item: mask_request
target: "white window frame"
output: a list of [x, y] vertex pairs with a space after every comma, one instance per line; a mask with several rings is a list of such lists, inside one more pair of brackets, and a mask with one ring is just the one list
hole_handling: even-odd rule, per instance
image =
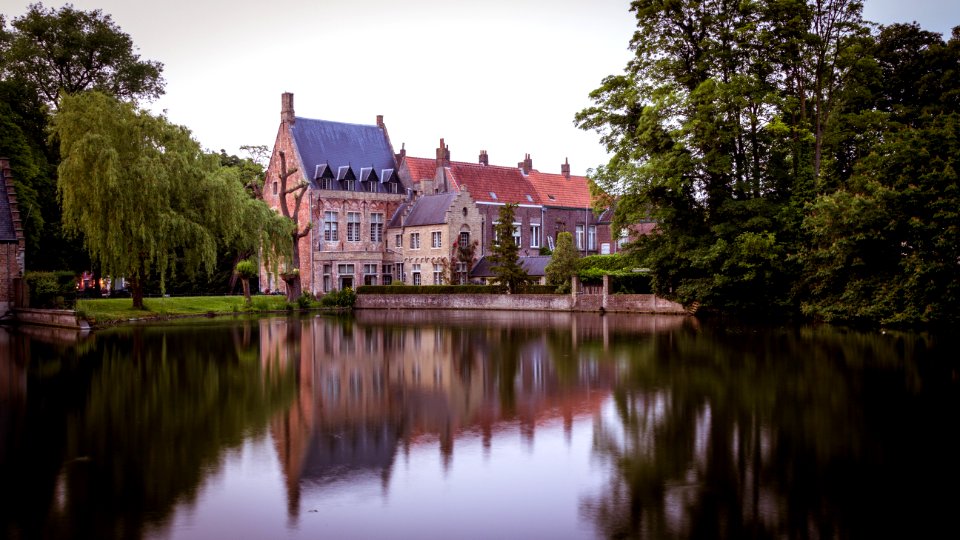
[[338, 212], [332, 211], [327, 211], [324, 213], [323, 236], [325, 242], [335, 242], [339, 241]]
[[575, 229], [575, 233], [576, 249], [579, 250], [584, 250], [584, 241], [585, 240], [584, 235], [585, 231], [584, 230], [584, 225], [578, 224]]
[[541, 224], [531, 224], [530, 229], [530, 248], [539, 248], [541, 243]]
[[416, 233], [410, 233], [410, 249], [416, 249], [416, 250], [420, 249], [420, 235], [417, 231]]
[[432, 240], [431, 241], [431, 248], [442, 248], [442, 231], [432, 231], [431, 236]]
[[597, 229], [596, 225], [589, 225], [587, 229], [587, 244], [588, 250], [597, 250]]
[[347, 242], [361, 242], [361, 214], [358, 212], [347, 212]]
[[373, 242], [383, 242], [384, 213], [370, 213], [370, 240]]

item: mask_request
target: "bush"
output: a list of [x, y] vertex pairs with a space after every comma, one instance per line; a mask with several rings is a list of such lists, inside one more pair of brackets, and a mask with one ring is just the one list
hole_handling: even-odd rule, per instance
[[77, 295], [76, 290], [76, 275], [69, 271], [31, 271], [25, 273], [24, 278], [29, 288], [30, 306], [40, 308], [67, 308], [68, 300], [70, 305], [74, 304]]
[[[335, 289], [330, 291], [320, 299], [321, 306], [328, 307], [353, 307], [356, 300], [356, 293], [351, 288], [347, 288], [340, 291]], [[387, 288], [391, 286], [383, 286]]]
[[308, 292], [304, 292], [296, 301], [298, 307], [305, 310], [310, 308], [315, 299], [312, 294]]

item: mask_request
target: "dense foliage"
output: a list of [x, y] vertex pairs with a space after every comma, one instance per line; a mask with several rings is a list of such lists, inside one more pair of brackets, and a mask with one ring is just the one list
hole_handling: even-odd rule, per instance
[[495, 241], [490, 258], [493, 264], [492, 269], [494, 276], [493, 280], [494, 284], [506, 287], [508, 293], [515, 293], [522, 286], [531, 280], [519, 261], [519, 247], [513, 240], [515, 212], [516, 204], [505, 204], [499, 208], [498, 220], [494, 225], [494, 235]]
[[153, 271], [159, 274], [162, 288], [165, 277], [178, 267], [192, 276], [200, 267], [211, 273], [217, 260], [218, 247], [231, 244], [266, 245], [268, 253], [274, 246], [283, 246], [290, 226], [263, 203], [250, 197], [232, 169], [221, 167], [217, 156], [203, 153], [186, 129], [103, 94], [91, 91], [74, 96], [64, 96], [52, 125], [53, 134], [60, 140], [62, 161], [59, 167], [58, 191], [63, 208], [64, 226], [68, 234], [82, 232], [86, 249], [105, 275], [126, 277], [131, 284], [134, 306], [142, 306], [143, 282]]
[[656, 233], [636, 240], [630, 249], [651, 272], [655, 292], [686, 303], [728, 312], [787, 315], [803, 313], [823, 320], [915, 324], [960, 321], [960, 239], [957, 210], [960, 206], [956, 169], [960, 107], [960, 31], [947, 41], [914, 25], [892, 25], [872, 34], [861, 17], [862, 3], [850, 0], [774, 0], [731, 2], [636, 0], [630, 5], [638, 26], [630, 47], [636, 53], [623, 74], [607, 77], [591, 95], [595, 105], [576, 115], [580, 128], [597, 130], [613, 157], [592, 175], [593, 181], [616, 200], [616, 229], [651, 217], [658, 223]]
[[570, 292], [572, 276], [576, 273], [579, 256], [579, 251], [574, 248], [572, 234], [568, 232], [561, 232], [557, 236], [555, 249], [552, 254], [550, 263], [545, 267], [545, 275], [547, 284], [552, 286], [560, 293]]

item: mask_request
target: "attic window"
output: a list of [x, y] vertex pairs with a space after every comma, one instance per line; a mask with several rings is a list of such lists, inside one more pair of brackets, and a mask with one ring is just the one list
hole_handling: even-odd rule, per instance
[[497, 200], [497, 196], [495, 192], [490, 191], [489, 194], [492, 199]]
[[556, 197], [554, 195], [548, 194], [548, 196], [549, 200], [554, 201], [556, 201]]
[[527, 197], [528, 202], [534, 202], [532, 196], [528, 194], [526, 194], [526, 199]]

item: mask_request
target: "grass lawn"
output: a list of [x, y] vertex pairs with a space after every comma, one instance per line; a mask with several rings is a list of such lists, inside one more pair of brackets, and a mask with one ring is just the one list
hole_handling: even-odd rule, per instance
[[76, 310], [92, 323], [102, 324], [133, 319], [145, 319], [178, 316], [217, 314], [250, 313], [285, 310], [287, 306], [285, 297], [276, 295], [259, 295], [252, 297], [252, 306], [248, 309], [244, 307], [244, 297], [238, 296], [172, 297], [168, 298], [144, 298], [145, 310], [132, 309], [132, 298], [100, 299], [86, 299], [77, 301]]

